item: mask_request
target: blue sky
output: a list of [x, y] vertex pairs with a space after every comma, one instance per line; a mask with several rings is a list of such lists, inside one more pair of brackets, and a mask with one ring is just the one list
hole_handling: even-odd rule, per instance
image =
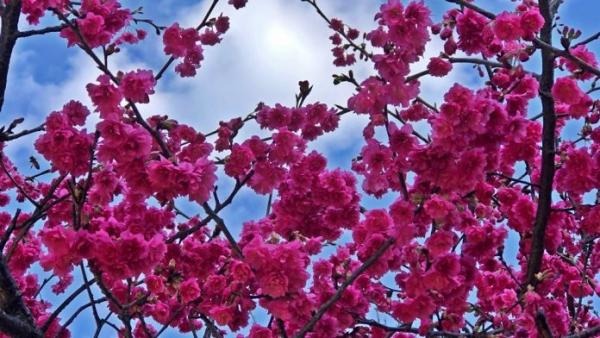
[[[326, 25], [309, 5], [299, 0], [250, 0], [246, 9], [236, 11], [224, 1], [217, 8], [216, 13], [222, 12], [231, 17], [231, 28], [220, 45], [207, 48], [199, 75], [191, 79], [181, 79], [170, 72], [159, 84], [150, 104], [141, 108], [144, 115], [167, 114], [202, 131], [211, 131], [218, 125], [218, 121], [244, 115], [253, 110], [258, 102], [293, 104], [298, 80], [308, 80], [315, 86], [308, 102], [319, 101], [331, 104], [345, 104], [353, 87], [332, 85], [331, 74], [343, 72], [331, 64], [329, 33]], [[66, 47], [65, 41], [54, 35], [26, 39], [18, 43], [11, 68], [4, 112], [0, 117], [0, 125], [20, 116], [27, 118], [24, 126], [37, 126], [50, 111], [58, 109], [71, 98], [90, 103], [85, 93], [85, 84], [94, 81], [99, 72], [81, 51]], [[323, 138], [312, 146], [326, 154], [330, 161], [329, 165], [349, 168], [351, 159], [362, 145], [361, 131], [366, 120], [354, 116], [343, 120], [338, 131]], [[174, 21], [179, 21], [185, 26], [194, 26], [200, 21], [209, 1], [173, 0], [139, 1], [131, 0], [123, 2], [133, 8], [145, 6], [144, 18], [153, 18], [158, 24], [169, 25]], [[381, 0], [318, 0], [325, 13], [344, 19], [346, 23], [365, 31], [375, 26], [372, 19]], [[138, 47], [128, 49], [111, 60], [113, 68], [125, 71], [140, 68], [156, 69], [166, 60], [159, 39], [150, 32], [150, 38]], [[595, 13], [600, 12], [600, 0], [567, 0], [560, 12], [562, 20], [583, 31], [584, 37], [596, 32], [599, 27]], [[244, 190], [237, 201], [223, 213], [235, 233], [239, 232], [242, 223], [246, 220], [263, 217], [267, 199]], [[425, 79], [422, 83], [422, 95], [430, 101], [440, 103], [443, 92], [456, 82], [476, 87], [480, 80], [468, 65], [457, 66], [449, 76], [442, 79]], [[33, 138], [24, 138], [8, 147], [7, 152], [19, 167], [29, 167], [27, 160], [32, 153]], [[493, 10], [514, 6], [509, 0], [479, 0], [477, 4]], [[426, 0], [433, 10], [435, 21], [439, 20], [444, 10], [450, 7], [444, 0]], [[363, 78], [372, 72], [368, 64], [359, 63], [353, 68], [358, 78]], [[442, 43], [433, 39], [426, 57], [436, 56]], [[76, 324], [81, 333], [92, 318], [84, 314]], [[367, 206], [385, 205], [394, 197], [390, 196], [379, 201], [369, 200]], [[40, 25], [54, 25], [54, 19], [47, 16]], [[415, 65], [414, 72], [424, 69], [426, 62]], [[599, 52], [600, 42], [590, 44], [593, 50]], [[222, 189], [226, 191], [227, 183], [222, 181]], [[113, 336], [107, 329], [105, 337]], [[47, 299], [52, 299], [52, 295], [46, 292]], [[257, 131], [250, 129], [245, 135]], [[577, 131], [575, 123], [571, 130]], [[85, 337], [83, 333], [74, 336]]]

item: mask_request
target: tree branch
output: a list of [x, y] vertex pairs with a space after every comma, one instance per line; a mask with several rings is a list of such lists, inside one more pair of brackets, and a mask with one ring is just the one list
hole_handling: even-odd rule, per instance
[[0, 331], [8, 334], [14, 337], [27, 338], [41, 338], [42, 336], [36, 328], [24, 322], [20, 319], [18, 317], [7, 314], [4, 310], [0, 310]]
[[489, 19], [495, 19], [496, 15], [484, 9], [464, 0], [446, 0], [447, 2], [454, 3], [459, 5], [473, 10], [481, 14]]
[[26, 306], [22, 298], [21, 293], [16, 283], [7, 266], [3, 255], [0, 259], [0, 331], [9, 333], [16, 337], [42, 337], [42, 335], [35, 325], [33, 318], [29, 310]]
[[308, 332], [312, 330], [315, 325], [331, 306], [333, 306], [341, 297], [346, 288], [350, 286], [356, 279], [379, 259], [385, 252], [395, 241], [393, 238], [388, 238], [374, 254], [370, 257], [349, 277], [341, 284], [334, 295], [329, 300], [322, 304], [318, 310], [309, 321], [294, 337], [297, 338], [303, 338]]
[[65, 24], [61, 25], [47, 27], [40, 29], [36, 29], [25, 31], [20, 31], [15, 34], [16, 39], [21, 38], [28, 37], [32, 36], [43, 35], [50, 33], [60, 32], [63, 28], [67, 27]]
[[9, 0], [2, 12], [0, 36], [0, 110], [1, 112], [4, 101], [7, 84], [9, 68], [13, 50], [16, 43], [17, 38], [15, 34], [18, 32], [18, 26], [21, 9], [21, 0]]
[[60, 337], [61, 333], [76, 319], [79, 314], [89, 307], [93, 307], [97, 304], [103, 303], [103, 302], [107, 301], [107, 297], [103, 297], [96, 300], [91, 301], [88, 303], [78, 308], [70, 317], [61, 327], [59, 331], [57, 333], [55, 337], [56, 338]]
[[41, 125], [31, 129], [21, 131], [21, 132], [14, 134], [0, 133], [0, 142], [10, 141], [24, 136], [44, 130], [44, 124]]
[[[555, 168], [555, 140], [556, 118], [554, 105], [554, 101], [550, 93], [554, 82], [554, 55], [550, 49], [544, 48], [542, 51], [542, 71], [540, 87], [543, 116], [542, 149], [542, 159], [541, 168], [540, 189], [531, 247], [531, 252], [527, 262], [526, 285], [531, 285], [535, 287], [538, 281], [536, 275], [540, 270], [545, 249], [544, 244], [545, 234], [547, 225], [551, 211], [552, 197], [551, 198]], [[550, 7], [549, 0], [540, 0], [539, 4], [540, 10], [545, 19], [545, 23], [540, 33], [541, 39], [545, 43], [552, 46], [552, 26], [553, 18]], [[526, 286], [521, 290], [527, 290]]]
[[76, 299], [78, 295], [85, 291], [89, 287], [95, 283], [94, 278], [82, 285], [76, 290], [59, 305], [46, 321], [40, 330], [45, 333], [48, 329], [52, 323], [58, 316], [70, 303]]
[[597, 32], [589, 37], [573, 45], [572, 48], [575, 48], [582, 45], [585, 45], [599, 38], [600, 38], [600, 32]]
[[592, 328], [590, 328], [579, 333], [566, 336], [563, 338], [589, 338], [596, 337], [599, 333], [600, 335], [600, 325]]
[[543, 338], [553, 338], [553, 336], [550, 328], [548, 324], [545, 316], [542, 310], [538, 310], [535, 317], [535, 321], [539, 336]]

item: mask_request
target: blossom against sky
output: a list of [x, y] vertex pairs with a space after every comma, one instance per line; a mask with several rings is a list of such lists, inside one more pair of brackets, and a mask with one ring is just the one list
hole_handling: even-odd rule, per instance
[[[221, 10], [231, 17], [232, 28], [219, 47], [205, 51], [205, 59], [197, 77], [181, 80], [171, 73], [159, 84], [150, 104], [144, 107], [144, 115], [167, 114], [183, 122], [191, 124], [204, 131], [214, 130], [220, 120], [244, 115], [253, 110], [260, 100], [270, 105], [279, 102], [292, 104], [299, 80], [308, 80], [315, 86], [310, 98], [332, 104], [343, 103], [353, 88], [333, 85], [331, 75], [340, 71], [331, 64], [329, 29], [310, 7], [298, 0], [253, 0], [244, 11], [234, 12], [230, 7], [222, 6]], [[89, 104], [84, 85], [95, 80], [99, 72], [79, 50], [66, 48], [66, 42], [58, 37], [30, 39], [18, 46], [7, 93], [6, 112], [24, 115], [27, 125], [37, 125], [41, 117], [74, 98]], [[160, 23], [168, 23], [177, 19], [184, 25], [192, 25], [200, 20], [207, 6], [206, 2], [164, 0], [150, 3], [146, 1], [130, 1], [131, 8], [138, 4], [147, 7], [145, 13]], [[342, 129], [334, 135], [324, 137], [316, 146], [331, 157], [331, 164], [349, 168], [350, 158], [361, 145], [361, 120], [342, 121]], [[374, 26], [371, 14], [375, 12], [380, 2], [367, 0], [320, 0], [323, 9], [364, 31]], [[157, 68], [164, 60], [159, 39], [154, 38], [113, 59], [119, 69], [132, 71], [138, 68]], [[423, 80], [423, 96], [434, 102], [441, 102], [441, 96], [455, 81], [467, 85], [480, 81], [467, 66], [456, 68], [449, 77]], [[585, 36], [594, 32], [586, 29], [594, 23], [592, 18], [581, 15], [581, 7], [591, 12], [600, 9], [600, 3], [592, 0], [572, 0], [565, 3], [560, 15], [566, 21], [579, 24]], [[251, 194], [242, 194], [241, 199], [226, 214], [234, 223], [262, 216], [266, 201]], [[25, 167], [31, 150], [31, 137], [9, 147], [9, 153], [22, 155], [17, 163]], [[442, 0], [426, 1], [434, 10], [436, 20], [447, 6]], [[358, 77], [363, 77], [372, 70], [360, 62], [353, 68]], [[504, 1], [489, 1], [490, 8], [497, 8]], [[425, 61], [416, 66], [415, 72], [425, 68]], [[9, 122], [13, 115], [7, 114], [1, 117]], [[435, 46], [439, 41], [434, 40], [430, 43]]]

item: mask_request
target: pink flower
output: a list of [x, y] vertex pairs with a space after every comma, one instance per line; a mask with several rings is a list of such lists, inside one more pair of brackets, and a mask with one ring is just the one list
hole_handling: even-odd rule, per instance
[[89, 152], [92, 145], [93, 136], [87, 133], [85, 129], [80, 131], [71, 126], [77, 124], [85, 119], [87, 109], [80, 104], [71, 102], [63, 107], [63, 111], [50, 113], [46, 121], [46, 132], [35, 141], [35, 146], [36, 150], [52, 163], [53, 167], [63, 173], [70, 173], [75, 176], [82, 175], [88, 171], [89, 163]]
[[583, 147], [578, 149], [569, 149], [566, 153], [566, 159], [562, 167], [559, 168], [556, 172], [556, 187], [559, 192], [568, 192], [571, 194], [581, 195], [593, 189], [596, 185], [596, 181], [594, 177], [594, 172], [598, 170], [587, 148]]
[[593, 290], [587, 282], [584, 282], [580, 280], [574, 280], [569, 283], [569, 287], [568, 287], [570, 295], [576, 298], [582, 297], [589, 296], [593, 294]]
[[152, 139], [148, 132], [141, 127], [134, 127], [130, 128], [127, 128], [127, 134], [125, 138], [119, 141], [123, 142], [120, 148], [121, 153], [116, 154], [118, 158], [126, 161], [130, 161], [133, 159], [146, 157], [149, 154], [152, 147]]
[[432, 76], [441, 77], [445, 76], [446, 75], [450, 72], [452, 68], [452, 64], [446, 60], [443, 59], [439, 57], [435, 57], [431, 58], [427, 68], [429, 72]]
[[168, 322], [171, 315], [171, 311], [168, 305], [160, 301], [153, 305], [150, 311], [151, 315], [160, 323], [164, 323], [166, 324]]
[[183, 302], [187, 303], [194, 300], [200, 296], [200, 289], [196, 280], [197, 279], [190, 278], [180, 284], [179, 293]]
[[47, 8], [51, 6], [55, 8], [60, 11], [64, 8], [65, 4], [64, 1], [58, 0], [24, 0], [22, 3], [22, 11], [26, 16], [27, 20], [29, 24], [35, 25], [39, 24], [40, 19], [44, 14]]
[[222, 325], [226, 325], [230, 324], [234, 317], [234, 306], [222, 305], [218, 305], [210, 308], [210, 314], [215, 320], [217, 324]]
[[41, 234], [41, 240], [47, 249], [47, 254], [43, 256], [40, 262], [41, 266], [45, 269], [48, 270], [52, 269], [57, 276], [64, 276], [70, 273], [73, 265], [78, 263], [81, 259], [73, 250], [70, 250], [75, 240], [76, 235], [74, 231], [60, 226], [50, 228], [45, 228]]
[[[107, 1], [102, 3], [90, 0], [82, 2], [80, 10], [82, 17], [76, 20], [78, 28], [86, 43], [91, 48], [109, 44], [114, 36], [124, 27], [128, 24], [131, 19], [131, 13], [129, 10], [120, 8], [120, 4], [115, 1]], [[80, 42], [80, 36], [69, 27], [66, 27], [61, 30], [60, 36], [67, 39], [69, 47], [74, 45]], [[51, 0], [51, 2], [60, 1], [60, 4], [49, 4], [53, 7], [57, 7], [57, 5], [64, 6], [64, 2], [60, 0]]]
[[544, 18], [539, 12], [538, 8], [533, 7], [529, 9], [525, 12], [521, 14], [520, 19], [520, 26], [525, 36], [531, 36], [535, 34], [543, 27], [544, 23]]
[[234, 6], [235, 9], [239, 9], [245, 7], [246, 4], [248, 0], [229, 0], [228, 3]]
[[216, 167], [213, 162], [205, 158], [199, 158], [192, 166], [190, 175], [187, 181], [189, 185], [189, 199], [201, 204], [205, 202], [209, 199], [214, 188], [217, 177], [216, 174]]
[[280, 273], [273, 271], [260, 279], [262, 289], [264, 293], [273, 297], [280, 297], [284, 296], [288, 288], [288, 281], [286, 276]]
[[218, 33], [222, 34], [226, 33], [229, 29], [230, 26], [229, 17], [221, 15], [216, 19], [215, 23], [215, 27]]
[[426, 202], [424, 206], [425, 210], [430, 217], [435, 220], [440, 221], [444, 219], [451, 211], [455, 210], [454, 205], [445, 199], [442, 198], [438, 195], [434, 195]]
[[476, 12], [470, 9], [466, 9], [456, 17], [456, 29], [459, 36], [458, 45], [459, 48], [469, 55], [481, 52], [486, 49], [486, 40], [483, 35], [485, 28], [489, 21], [488, 19]]
[[600, 233], [600, 207], [596, 206], [591, 208], [588, 211], [584, 213], [584, 217], [581, 223], [581, 229], [589, 234], [596, 234]]
[[242, 145], [236, 144], [232, 146], [231, 154], [225, 164], [225, 173], [232, 177], [239, 177], [246, 174], [251, 167], [251, 163], [254, 159], [254, 155], [249, 147]]
[[145, 278], [145, 282], [148, 288], [148, 290], [155, 294], [161, 293], [164, 289], [164, 285], [163, 280], [161, 276], [154, 275], [150, 275]]
[[211, 29], [206, 29], [200, 36], [200, 41], [203, 45], [207, 45], [212, 46], [218, 44], [221, 40], [218, 33]]
[[71, 124], [80, 126], [84, 125], [87, 117], [90, 113], [87, 107], [82, 104], [81, 102], [72, 100], [63, 106], [63, 112], [67, 117], [71, 123]]
[[446, 277], [453, 277], [459, 274], [461, 269], [460, 261], [460, 257], [454, 254], [447, 254], [437, 258], [433, 265], [433, 267], [436, 271], [440, 273]]
[[507, 41], [516, 40], [520, 38], [523, 34], [521, 27], [521, 19], [519, 15], [514, 13], [504, 12], [496, 17], [494, 21], [494, 32], [499, 39]]
[[146, 70], [138, 70], [134, 72], [129, 72], [124, 75], [120, 82], [119, 88], [123, 94], [123, 96], [127, 99], [137, 103], [149, 103], [149, 95], [154, 93], [154, 87], [156, 83], [152, 71]]
[[[196, 74], [196, 69], [200, 67], [200, 63], [203, 59], [203, 52], [202, 48], [198, 43], [200, 40], [200, 36], [197, 30], [193, 28], [183, 29], [176, 23], [165, 30], [163, 37], [164, 51], [166, 55], [171, 55], [175, 58], [183, 58], [183, 62], [176, 66], [176, 71], [182, 76], [192, 76]], [[221, 23], [221, 27], [223, 30], [225, 24]]]
[[249, 338], [273, 338], [273, 335], [270, 329], [254, 324], [250, 330], [249, 334]]
[[552, 94], [557, 101], [562, 102], [568, 104], [574, 104], [578, 103], [584, 94], [578, 86], [575, 80], [569, 77], [561, 77], [556, 80], [554, 85], [552, 89]]
[[148, 263], [150, 263], [145, 260], [149, 252], [149, 248], [142, 235], [137, 234], [133, 234], [129, 232], [125, 232], [121, 234], [117, 249], [118, 251], [119, 257], [121, 257], [124, 264], [127, 265], [129, 271], [127, 273], [134, 276], [145, 271]]
[[281, 297], [289, 293], [298, 293], [304, 286], [308, 277], [306, 270], [308, 263], [308, 256], [301, 250], [302, 244], [296, 241], [284, 243], [278, 245], [263, 243], [261, 239], [256, 238], [246, 245], [243, 250], [246, 261], [254, 270], [257, 278], [259, 287], [267, 294], [273, 297]]
[[447, 253], [454, 244], [455, 242], [455, 234], [449, 231], [442, 230], [438, 230], [431, 236], [427, 240], [425, 245], [431, 255], [434, 257]]
[[101, 118], [105, 119], [118, 120], [121, 112], [120, 103], [123, 97], [119, 89], [110, 83], [110, 78], [106, 75], [100, 75], [97, 80], [100, 84], [89, 84], [86, 86], [88, 94], [90, 98], [96, 107], [96, 111], [100, 112]]
[[248, 264], [238, 261], [234, 261], [231, 266], [231, 273], [235, 280], [244, 283], [248, 282], [253, 276], [253, 273], [251, 269], [248, 265]]
[[167, 55], [171, 55], [175, 57], [183, 57], [187, 54], [188, 50], [194, 49], [196, 46], [196, 42], [200, 40], [199, 34], [196, 30], [191, 28], [187, 29], [183, 29], [176, 23], [164, 30], [163, 37], [164, 51]]
[[[582, 69], [579, 64], [569, 59], [565, 58], [560, 58], [560, 63], [565, 65], [568, 71], [572, 73], [574, 78], [581, 80], [587, 80], [596, 76], [593, 73], [587, 72]], [[596, 67], [597, 69], [598, 63], [597, 58], [593, 52], [589, 51], [585, 45], [581, 45], [576, 47], [569, 50], [572, 55], [578, 58], [584, 62], [592, 67]]]

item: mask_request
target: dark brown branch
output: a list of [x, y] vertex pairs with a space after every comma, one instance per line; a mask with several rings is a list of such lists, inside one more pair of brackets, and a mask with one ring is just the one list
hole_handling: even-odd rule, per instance
[[243, 254], [240, 248], [235, 239], [225, 224], [224, 220], [211, 208], [206, 201], [202, 206], [207, 214], [217, 223], [217, 229], [225, 234], [225, 236], [234, 250], [238, 257], [242, 258]]
[[444, 331], [436, 331], [427, 333], [425, 337], [434, 337], [457, 338], [484, 338], [493, 337], [498, 334], [504, 331], [501, 329], [494, 329], [494, 330], [487, 332], [462, 333]]
[[[21, 334], [15, 335], [21, 337], [42, 337], [42, 334], [35, 325], [32, 315], [22, 299], [20, 291], [7, 266], [7, 262], [19, 241], [24, 237], [31, 226], [51, 208], [55, 204], [46, 205], [50, 200], [64, 177], [63, 175], [53, 183], [48, 192], [46, 197], [40, 202], [40, 206], [36, 208], [32, 216], [19, 227], [21, 234], [13, 241], [13, 245], [6, 256], [0, 256], [0, 310], [3, 310], [2, 314], [6, 314], [0, 324], [0, 331], [10, 332], [14, 329], [20, 328], [24, 330]], [[11, 318], [17, 318], [20, 322], [10, 323]], [[23, 329], [23, 325], [27, 326], [27, 330]]]
[[484, 59], [474, 58], [460, 58], [452, 57], [447, 60], [452, 63], [462, 63], [487, 66], [499, 68], [500, 67], [510, 67], [510, 65]]
[[309, 321], [308, 323], [304, 325], [294, 337], [297, 338], [303, 338], [308, 332], [312, 330], [315, 325], [327, 311], [332, 306], [340, 299], [344, 291], [348, 287], [363, 273], [381, 257], [394, 242], [394, 238], [388, 238], [374, 254], [370, 257], [340, 285], [335, 294], [327, 301], [321, 305], [321, 306]]
[[45, 333], [48, 329], [52, 323], [64, 309], [76, 299], [78, 295], [85, 291], [90, 286], [95, 283], [94, 278], [88, 282], [83, 284], [61, 303], [50, 316], [46, 321], [40, 330]]
[[7, 252], [5, 256], [7, 260], [10, 260], [18, 244], [27, 234], [29, 230], [39, 219], [43, 218], [50, 209], [57, 204], [67, 199], [70, 196], [67, 194], [52, 201], [49, 201], [54, 197], [54, 193], [60, 185], [65, 177], [65, 175], [62, 175], [54, 180], [44, 198], [38, 204], [30, 218], [29, 218], [15, 228], [19, 229], [19, 233], [12, 242], [12, 245]]
[[59, 330], [55, 336], [55, 338], [58, 338], [65, 329], [70, 326], [80, 313], [82, 312], [89, 307], [93, 307], [97, 304], [99, 304], [105, 302], [108, 298], [104, 297], [93, 301], [91, 301], [84, 305], [79, 307], [69, 318], [62, 326], [61, 324], [61, 329]]
[[2, 10], [0, 37], [0, 112], [3, 106], [7, 84], [9, 68], [14, 47], [17, 39], [15, 34], [18, 32], [18, 26], [21, 9], [21, 0], [10, 0]]
[[34, 298], [38, 297], [42, 291], [49, 282], [56, 277], [55, 273], [44, 279], [34, 295]]
[[542, 310], [538, 310], [538, 311], [535, 317], [535, 321], [539, 336], [543, 338], [553, 338], [553, 336], [550, 328], [548, 324], [545, 316]]
[[34, 133], [45, 130], [44, 129], [44, 124], [41, 125], [31, 129], [21, 131], [21, 132], [14, 134], [10, 134], [0, 133], [0, 142], [10, 141]]
[[43, 336], [38, 332], [36, 328], [24, 322], [20, 318], [11, 315], [0, 309], [0, 331], [8, 334], [14, 337], [27, 338], [40, 338]]
[[406, 82], [410, 82], [419, 79], [419, 78], [424, 76], [429, 75], [429, 71], [428, 70], [424, 70], [424, 71], [419, 72], [408, 76], [405, 81]]
[[277, 319], [277, 323], [281, 338], [288, 338], [285, 328], [285, 326], [283, 320], [279, 319]]
[[200, 317], [204, 322], [206, 324], [205, 335], [205, 337], [208, 332], [208, 337], [212, 336], [216, 338], [223, 338], [223, 336], [218, 328], [210, 319], [204, 315], [200, 315]]
[[[93, 338], [98, 338], [101, 332], [104, 325], [105, 324], [106, 324], [110, 325], [108, 320], [113, 313], [114, 312], [109, 312], [102, 320], [101, 318], [100, 324], [97, 325], [96, 328]], [[118, 328], [117, 327], [116, 331], [119, 332]]]
[[495, 19], [496, 16], [492, 13], [477, 6], [472, 3], [468, 2], [464, 0], [446, 0], [447, 2], [454, 3], [459, 5], [473, 10], [481, 14], [489, 19]]
[[0, 253], [3, 253], [5, 247], [9, 240], [12, 233], [16, 227], [17, 222], [19, 217], [21, 213], [21, 209], [17, 207], [17, 209], [9, 227], [5, 232], [2, 237], [2, 240], [0, 240]]
[[571, 48], [575, 48], [582, 45], [585, 45], [599, 38], [600, 38], [600, 32], [597, 32], [589, 37], [573, 45]]
[[491, 172], [487, 174], [490, 176], [496, 176], [513, 182], [518, 183], [524, 184], [528, 186], [532, 186], [538, 188], [539, 188], [539, 185], [534, 183], [529, 182], [518, 178], [514, 178], [500, 173]]
[[42, 335], [35, 325], [33, 318], [29, 310], [26, 306], [22, 298], [21, 293], [16, 283], [7, 266], [5, 258], [2, 256], [0, 259], [0, 331], [13, 334], [16, 337], [42, 337]]
[[[591, 242], [589, 239], [585, 242], [584, 247], [584, 263], [581, 272], [582, 281], [585, 282], [590, 281], [587, 271], [590, 263], [590, 256], [594, 249], [594, 242], [595, 238], [591, 236]], [[577, 314], [581, 313], [583, 306], [583, 294], [579, 298], [578, 303]], [[583, 285], [581, 285], [579, 290], [583, 290]]]
[[29, 176], [25, 178], [25, 181], [30, 181], [32, 182], [37, 178], [53, 172], [52, 169], [47, 169], [45, 170], [40, 172], [36, 174]]
[[94, 317], [96, 324], [96, 325], [100, 325], [101, 319], [98, 313], [98, 311], [95, 305], [95, 299], [92, 291], [88, 283], [89, 280], [87, 276], [83, 262], [79, 264], [81, 273], [85, 284], [89, 286], [86, 289], [88, 296], [88, 297], [92, 306], [92, 313]]
[[[483, 59], [475, 58], [449, 58], [447, 62], [454, 63], [463, 63], [493, 67], [510, 67], [510, 65], [504, 64], [497, 62]], [[410, 82], [418, 79], [424, 76], [429, 75], [429, 70], [423, 70], [423, 71], [407, 76], [405, 82]]]
[[534, 41], [535, 45], [539, 48], [546, 51], [548, 53], [563, 57], [572, 61], [578, 65], [581, 70], [588, 72], [600, 77], [600, 69], [594, 67], [583, 60], [572, 54], [567, 50], [562, 50], [555, 47], [549, 42], [542, 38], [540, 39], [536, 38]]
[[142, 328], [147, 338], [153, 338], [153, 336], [149, 329], [147, 324], [144, 318], [144, 315], [140, 313], [138, 316], [138, 318], [142, 326]]
[[557, 13], [560, 6], [564, 1], [565, 0], [550, 0], [550, 9], [552, 16], [555, 16]]
[[249, 180], [252, 176], [254, 172], [250, 172], [244, 179], [240, 180], [236, 180], [236, 183], [232, 191], [226, 199], [222, 202], [218, 203], [214, 209], [212, 214], [208, 213], [207, 217], [192, 227], [188, 229], [181, 230], [171, 237], [165, 242], [172, 243], [177, 240], [182, 240], [197, 231], [201, 228], [205, 226], [214, 219], [213, 214], [217, 216], [219, 212], [232, 203], [234, 198], [240, 190]]
[[434, 112], [438, 114], [440, 113], [436, 106], [435, 105], [428, 102], [426, 100], [419, 96], [417, 96], [414, 100], [422, 104]]
[[47, 27], [40, 29], [36, 29], [25, 31], [21, 31], [16, 33], [16, 38], [22, 38], [26, 37], [44, 35], [50, 33], [60, 32], [62, 29], [66, 27], [66, 25], [59, 25], [57, 26], [53, 26]]
[[596, 337], [599, 333], [600, 335], [600, 325], [588, 329], [578, 333], [566, 336], [563, 338], [589, 338]]
[[[532, 238], [531, 251], [527, 262], [526, 285], [536, 286], [538, 281], [536, 276], [540, 270], [545, 249], [544, 242], [546, 229], [551, 211], [553, 179], [554, 181], [555, 164], [554, 160], [555, 154], [555, 140], [556, 118], [554, 105], [554, 101], [550, 93], [554, 82], [554, 55], [550, 49], [544, 48], [542, 51], [542, 71], [540, 87], [543, 116], [542, 149], [542, 155], [540, 187], [537, 209]], [[552, 26], [553, 18], [548, 0], [540, 0], [539, 4], [540, 10], [545, 19], [545, 23], [540, 33], [541, 40], [548, 45], [552, 45]], [[527, 290], [526, 286], [523, 290]]]
[[396, 327], [389, 326], [374, 320], [366, 319], [362, 319], [358, 318], [356, 322], [360, 324], [368, 325], [368, 326], [380, 328], [388, 332], [405, 332], [418, 333], [418, 330], [412, 328], [411, 325], [403, 325]]

